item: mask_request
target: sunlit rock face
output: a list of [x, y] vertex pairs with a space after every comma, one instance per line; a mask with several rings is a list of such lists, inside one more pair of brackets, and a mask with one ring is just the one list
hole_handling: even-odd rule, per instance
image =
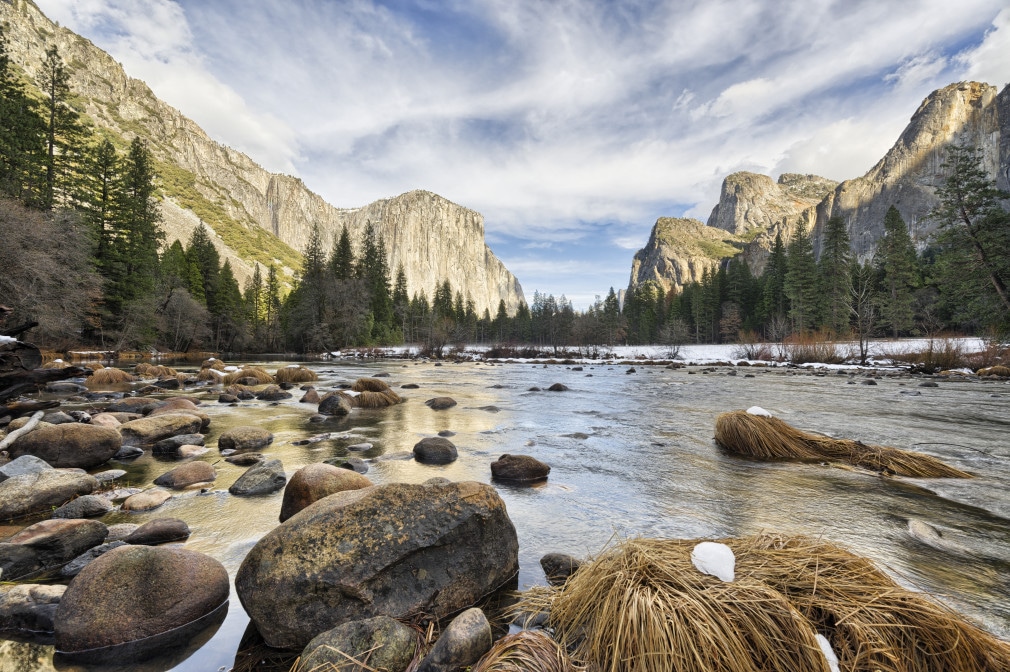
[[252, 276], [255, 253], [260, 264], [275, 262], [282, 269], [281, 279], [290, 282], [315, 223], [320, 225], [327, 252], [345, 224], [356, 247], [368, 222], [384, 236], [392, 274], [402, 263], [410, 295], [422, 290], [431, 301], [436, 284], [448, 279], [454, 289], [471, 298], [479, 315], [487, 308], [493, 316], [502, 300], [511, 314], [525, 300], [519, 282], [485, 244], [483, 216], [429, 192], [414, 191], [350, 210], [332, 206], [294, 177], [268, 172], [243, 153], [212, 140], [196, 123], [158, 98], [143, 81], [129, 77], [117, 61], [89, 41], [53, 23], [30, 1], [0, 2], [0, 23], [9, 24], [5, 32], [12, 61], [34, 80], [39, 75], [47, 47], [55, 45], [68, 69], [75, 105], [99, 127], [109, 129], [128, 141], [138, 136], [146, 140], [156, 160], [161, 180], [186, 196], [166, 197], [161, 204], [168, 244], [179, 238], [185, 243], [202, 220], [215, 230], [214, 242], [223, 259], [229, 259], [240, 287]]

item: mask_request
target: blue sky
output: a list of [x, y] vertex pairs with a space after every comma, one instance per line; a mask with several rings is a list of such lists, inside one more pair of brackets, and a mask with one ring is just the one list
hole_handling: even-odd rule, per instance
[[520, 279], [529, 300], [535, 290], [570, 297], [579, 308], [628, 281], [631, 261], [659, 216], [709, 217], [724, 176], [735, 171], [813, 173], [839, 180], [861, 175], [886, 153], [926, 94], [951, 82], [974, 78], [1003, 87], [1010, 79], [1010, 12], [1004, 0], [739, 0], [657, 1], [525, 0], [391, 1], [355, 0], [35, 0], [46, 15], [93, 41], [219, 141], [243, 151], [269, 170], [293, 174], [337, 207], [353, 207], [421, 187], [483, 213], [489, 246]]

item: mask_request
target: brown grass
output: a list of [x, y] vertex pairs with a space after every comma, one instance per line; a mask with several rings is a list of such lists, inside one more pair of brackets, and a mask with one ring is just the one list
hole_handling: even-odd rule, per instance
[[123, 383], [137, 381], [136, 377], [120, 369], [111, 368], [102, 368], [94, 371], [94, 373], [85, 380], [86, 385], [103, 385]]
[[297, 367], [284, 367], [277, 370], [274, 376], [274, 382], [278, 383], [300, 383], [318, 381], [318, 376], [314, 371], [303, 366]]
[[221, 370], [211, 367], [203, 367], [196, 375], [196, 380], [201, 381], [222, 382], [225, 376], [214, 372]]
[[471, 668], [471, 672], [575, 672], [576, 668], [567, 654], [549, 635], [537, 630], [524, 630], [498, 640], [488, 652]]
[[971, 474], [952, 467], [930, 456], [888, 447], [869, 445], [854, 440], [838, 439], [809, 433], [796, 429], [778, 418], [753, 415], [742, 410], [720, 414], [716, 419], [715, 440], [725, 449], [736, 454], [767, 460], [786, 459], [805, 461], [838, 461], [880, 472], [915, 478], [971, 478]]
[[391, 389], [387, 383], [380, 379], [376, 378], [360, 378], [355, 381], [351, 388], [353, 391], [360, 392], [368, 391], [373, 392], [384, 392]]
[[162, 365], [155, 365], [145, 362], [139, 362], [135, 367], [135, 374], [144, 378], [161, 378], [166, 376], [175, 377], [178, 373], [174, 368]]
[[1010, 367], [999, 365], [979, 369], [976, 373], [980, 376], [1010, 377]]
[[378, 392], [365, 390], [350, 399], [353, 406], [366, 409], [382, 408], [402, 403], [403, 399], [388, 387], [385, 391]]
[[964, 368], [969, 365], [970, 355], [965, 350], [961, 342], [954, 337], [940, 337], [929, 339], [923, 348], [916, 350], [908, 348], [902, 349], [895, 347], [886, 352], [886, 356], [892, 360], [909, 364], [912, 370], [924, 373], [934, 373], [945, 370]]
[[201, 369], [212, 369], [220, 371], [224, 371], [226, 367], [225, 361], [216, 358], [205, 360], [201, 365]]
[[836, 364], [843, 363], [846, 358], [839, 346], [835, 341], [832, 334], [818, 332], [809, 334], [794, 334], [783, 340], [782, 349], [786, 359], [793, 364], [817, 363]]
[[580, 569], [563, 587], [530, 590], [517, 608], [548, 611], [559, 641], [580, 662], [603, 672], [755, 672], [829, 672], [814, 635], [827, 636], [845, 672], [898, 672], [995, 671], [1010, 669], [1010, 645], [965, 622], [949, 610], [895, 584], [868, 561], [832, 544], [805, 537], [760, 536], [723, 540], [736, 554], [736, 580], [729, 584], [695, 570], [689, 557], [698, 540], [633, 539], [619, 544]]
[[245, 367], [237, 371], [232, 372], [225, 376], [222, 382], [226, 386], [230, 385], [236, 381], [243, 378], [250, 377], [256, 379], [258, 384], [270, 384], [274, 382], [273, 376], [260, 367]]

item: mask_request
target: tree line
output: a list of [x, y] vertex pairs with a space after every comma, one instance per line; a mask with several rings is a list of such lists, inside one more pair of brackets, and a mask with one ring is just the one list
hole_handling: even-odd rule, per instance
[[345, 226], [327, 251], [318, 225], [314, 227], [289, 293], [276, 265], [255, 265], [253, 276], [241, 290], [228, 260], [222, 261], [204, 224], [196, 228], [185, 246], [178, 240], [166, 248], [158, 207], [158, 177], [149, 147], [139, 138], [126, 140], [90, 124], [69, 88], [69, 74], [55, 46], [48, 49], [36, 84], [10, 62], [0, 25], [0, 297], [24, 319], [37, 320], [40, 339], [54, 347], [88, 345], [114, 350], [158, 346], [174, 350], [326, 352], [346, 347], [414, 343], [439, 356], [449, 344], [481, 343], [524, 344], [556, 352], [573, 346], [589, 354], [617, 344], [674, 344], [762, 339], [777, 341], [792, 335], [819, 332], [840, 337], [903, 336], [951, 330], [1005, 334], [1010, 327], [1010, 216], [1003, 204], [1008, 197], [983, 170], [979, 149], [952, 146], [945, 165], [949, 177], [937, 192], [940, 203], [931, 216], [939, 223], [938, 235], [918, 252], [898, 211], [892, 207], [882, 221], [884, 234], [872, 259], [854, 259], [845, 223], [839, 217], [828, 220], [817, 255], [809, 233], [799, 228], [787, 242], [777, 237], [761, 276], [754, 276], [740, 256], [726, 261], [677, 293], [667, 293], [658, 282], [646, 282], [628, 290], [622, 306], [614, 289], [581, 312], [566, 298], [537, 292], [511, 315], [504, 301], [478, 315], [473, 299], [443, 279], [430, 298], [420, 291], [409, 296], [404, 268], [391, 272], [385, 241], [369, 222], [355, 246]]

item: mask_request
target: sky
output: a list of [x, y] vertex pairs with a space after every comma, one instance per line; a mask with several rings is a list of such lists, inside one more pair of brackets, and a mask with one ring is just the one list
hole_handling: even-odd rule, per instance
[[707, 221], [725, 176], [740, 169], [772, 175], [798, 171], [840, 180], [861, 176], [885, 154], [927, 94], [952, 82], [974, 79], [1004, 87], [1010, 80], [1010, 9], [1004, 0], [413, 0], [34, 0], [49, 17], [92, 41], [218, 141], [242, 151], [269, 170], [294, 175], [336, 207], [355, 207], [415, 189], [426, 189], [484, 214], [487, 244], [519, 279], [530, 301], [535, 290], [568, 298], [579, 308], [628, 283], [633, 253], [645, 245], [656, 218], [688, 216]]

